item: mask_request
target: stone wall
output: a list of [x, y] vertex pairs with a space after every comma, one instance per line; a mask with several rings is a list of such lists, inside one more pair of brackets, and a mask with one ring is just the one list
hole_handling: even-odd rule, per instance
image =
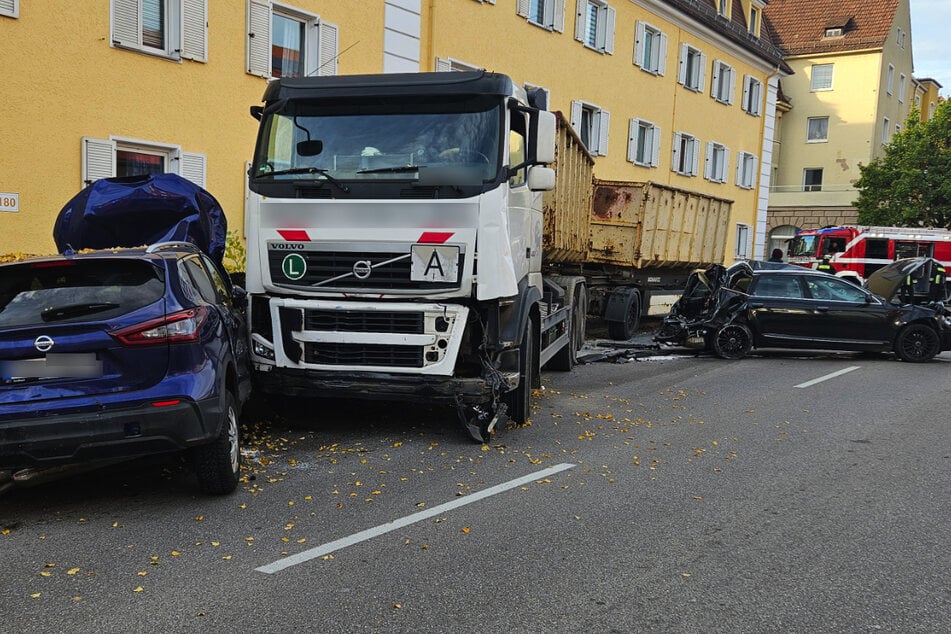
[[769, 208], [767, 212], [767, 235], [776, 227], [787, 225], [792, 225], [801, 229], [816, 228], [827, 226], [852, 225], [857, 224], [858, 210], [850, 205], [846, 207], [826, 207], [822, 208], [806, 207], [791, 207]]

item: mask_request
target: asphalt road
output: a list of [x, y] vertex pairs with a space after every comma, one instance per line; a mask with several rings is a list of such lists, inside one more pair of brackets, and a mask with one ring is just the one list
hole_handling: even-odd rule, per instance
[[249, 411], [245, 427], [247, 480], [231, 497], [209, 498], [196, 493], [191, 477], [177, 460], [125, 465], [3, 495], [0, 504], [0, 632], [96, 631], [373, 632], [946, 632], [951, 613], [949, 495], [951, 488], [951, 394], [948, 390], [951, 352], [926, 365], [903, 364], [887, 356], [771, 353], [731, 363], [708, 357], [677, 356], [584, 365], [569, 373], [545, 372], [531, 425], [499, 430], [489, 445], [474, 444], [459, 430], [452, 410], [404, 404], [292, 401]]

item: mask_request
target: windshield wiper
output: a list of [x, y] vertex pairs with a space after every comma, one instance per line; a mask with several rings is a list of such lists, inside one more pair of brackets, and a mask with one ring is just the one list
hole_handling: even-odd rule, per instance
[[265, 178], [283, 175], [306, 174], [318, 174], [324, 177], [328, 181], [345, 193], [349, 193], [350, 189], [347, 185], [330, 175], [328, 169], [315, 167], [296, 167], [258, 174], [254, 178], [255, 180]]
[[359, 174], [386, 173], [395, 173], [414, 172], [419, 171], [420, 167], [424, 167], [426, 166], [412, 165], [405, 165], [401, 166], [396, 166], [373, 168], [364, 169], [356, 171]]
[[88, 314], [91, 314], [117, 308], [120, 304], [105, 302], [92, 303], [86, 303], [46, 308], [40, 314], [42, 321], [47, 322], [70, 318]]

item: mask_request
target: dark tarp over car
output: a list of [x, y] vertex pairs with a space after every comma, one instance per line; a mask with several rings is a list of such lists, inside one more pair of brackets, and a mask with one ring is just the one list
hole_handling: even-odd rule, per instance
[[142, 176], [99, 179], [85, 188], [70, 200], [59, 213], [53, 228], [53, 238], [59, 251], [124, 247], [135, 247], [168, 241], [191, 242], [212, 257], [221, 266], [227, 237], [227, 219], [218, 201], [206, 190], [176, 174], [154, 174]]

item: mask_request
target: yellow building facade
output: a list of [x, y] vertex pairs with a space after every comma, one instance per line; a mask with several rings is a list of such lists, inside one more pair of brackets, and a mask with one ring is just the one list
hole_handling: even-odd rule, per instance
[[[287, 3], [264, 0], [128, 0], [67, 4], [46, 0], [0, 0], [0, 29], [8, 97], [0, 103], [3, 149], [0, 153], [0, 253], [47, 253], [55, 250], [51, 235], [55, 215], [78, 190], [98, 178], [152, 171], [177, 172], [205, 187], [218, 199], [228, 216], [230, 229], [241, 233], [246, 193], [246, 164], [252, 153], [257, 128], [247, 109], [259, 103], [268, 78], [276, 75], [399, 72], [484, 68], [549, 91], [551, 110], [562, 110], [596, 157], [595, 175], [605, 179], [657, 182], [733, 200], [735, 233], [725, 252], [739, 257], [762, 256], [777, 80], [784, 73], [780, 55], [760, 26], [760, 0], [698, 1], [611, 0], [295, 0]], [[37, 48], [55, 32], [55, 46]]]

